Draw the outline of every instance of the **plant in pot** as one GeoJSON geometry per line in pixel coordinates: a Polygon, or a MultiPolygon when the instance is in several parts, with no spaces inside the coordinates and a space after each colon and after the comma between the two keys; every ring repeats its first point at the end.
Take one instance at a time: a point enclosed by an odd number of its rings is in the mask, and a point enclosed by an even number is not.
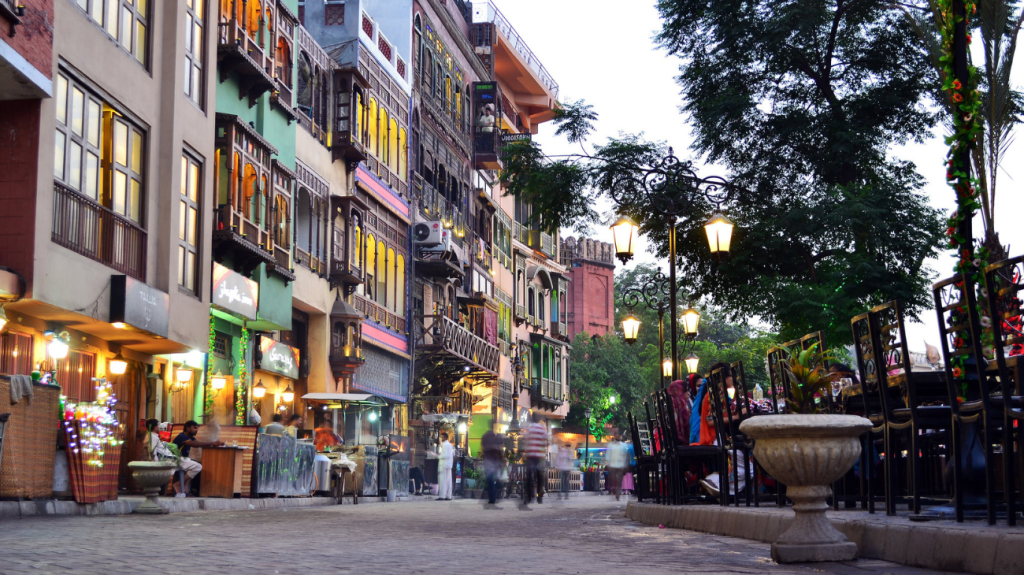
{"type": "Polygon", "coordinates": [[[179,464],[181,456],[177,446],[172,443],[162,443],[157,452],[157,460],[128,462],[128,465],[132,472],[133,479],[143,490],[146,500],[135,509],[132,513],[149,514],[165,514],[169,511],[160,505],[158,498],[160,488],[168,484],[179,464]]]}
{"type": "Polygon", "coordinates": [[[831,494],[831,484],[845,474],[861,455],[859,436],[872,427],[868,420],[858,416],[821,413],[815,397],[830,392],[831,383],[824,365],[829,357],[816,344],[806,350],[788,350],[788,357],[784,362],[784,371],[789,383],[788,407],[792,414],[759,416],[748,419],[741,424],[740,430],[754,441],[754,456],[770,475],[787,486],[787,495],[794,503],[795,518],[788,530],[781,534],[771,547],[773,559],[781,563],[853,560],[857,552],[856,544],[851,542],[829,522],[825,514],[828,507],[826,500],[831,494]]]}

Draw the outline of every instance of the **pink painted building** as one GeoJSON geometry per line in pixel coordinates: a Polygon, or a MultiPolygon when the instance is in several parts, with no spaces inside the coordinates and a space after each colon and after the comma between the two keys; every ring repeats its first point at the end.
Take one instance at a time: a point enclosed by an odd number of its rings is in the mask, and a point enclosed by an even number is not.
{"type": "Polygon", "coordinates": [[[567,312],[568,333],[570,340],[583,331],[592,336],[600,336],[614,330],[614,248],[612,244],[585,238],[568,237],[560,241],[561,263],[569,272],[571,282],[568,292],[567,312]]]}

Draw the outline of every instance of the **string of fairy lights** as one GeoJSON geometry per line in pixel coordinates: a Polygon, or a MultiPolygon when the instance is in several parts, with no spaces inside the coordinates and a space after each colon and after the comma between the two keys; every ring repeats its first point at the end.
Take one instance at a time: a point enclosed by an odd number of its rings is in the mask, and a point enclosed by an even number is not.
{"type": "Polygon", "coordinates": [[[103,467],[103,459],[107,448],[122,445],[124,441],[117,436],[118,422],[113,408],[117,402],[112,383],[105,378],[91,378],[95,385],[96,394],[94,402],[69,402],[67,396],[61,395],[60,401],[68,437],[68,449],[83,456],[86,464],[93,467],[103,467]]]}

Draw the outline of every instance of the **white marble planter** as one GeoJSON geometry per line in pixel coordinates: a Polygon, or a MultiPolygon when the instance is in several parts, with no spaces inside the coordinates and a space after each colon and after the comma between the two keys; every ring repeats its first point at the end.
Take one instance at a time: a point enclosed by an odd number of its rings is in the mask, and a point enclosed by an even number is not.
{"type": "Polygon", "coordinates": [[[168,484],[174,472],[177,468],[177,464],[173,462],[136,461],[127,463],[132,472],[132,477],[143,490],[147,499],[137,508],[132,512],[144,514],[165,514],[169,511],[159,505],[158,494],[161,487],[168,484]]]}
{"type": "Polygon", "coordinates": [[[851,542],[827,520],[825,513],[828,508],[826,500],[831,493],[831,484],[845,474],[860,456],[861,446],[858,437],[873,426],[866,418],[848,415],[767,415],[750,418],[741,424],[740,430],[754,441],[754,455],[769,474],[787,487],[786,495],[794,502],[795,521],[774,543],[771,549],[773,559],[781,563],[853,560],[857,552],[856,544],[851,542]]]}

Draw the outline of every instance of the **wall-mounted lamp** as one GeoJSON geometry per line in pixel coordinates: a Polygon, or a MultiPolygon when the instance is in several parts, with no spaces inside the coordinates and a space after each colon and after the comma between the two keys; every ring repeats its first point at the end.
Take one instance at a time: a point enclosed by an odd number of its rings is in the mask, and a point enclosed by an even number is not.
{"type": "Polygon", "coordinates": [[[226,379],[219,368],[217,374],[211,378],[211,386],[215,391],[219,392],[226,387],[226,379]]]}
{"type": "Polygon", "coordinates": [[[126,372],[127,366],[127,362],[120,351],[109,361],[109,369],[112,375],[122,375],[126,372]]]}
{"type": "Polygon", "coordinates": [[[260,381],[252,388],[252,396],[256,399],[260,399],[264,397],[267,391],[266,387],[262,384],[262,380],[258,380],[260,381]]]}
{"type": "Polygon", "coordinates": [[[291,403],[294,399],[294,392],[289,384],[286,389],[282,394],[282,400],[287,403],[291,403]]]}

